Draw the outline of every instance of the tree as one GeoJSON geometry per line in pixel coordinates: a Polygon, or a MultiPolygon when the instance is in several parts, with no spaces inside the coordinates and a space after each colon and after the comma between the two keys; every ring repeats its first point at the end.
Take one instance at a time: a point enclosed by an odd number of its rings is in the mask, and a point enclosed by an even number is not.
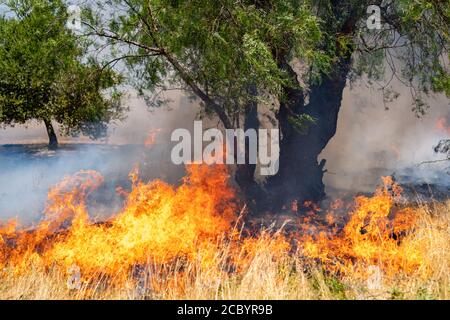
{"type": "MultiPolygon", "coordinates": [[[[119,61],[124,61],[129,68],[131,80],[142,95],[150,95],[161,89],[173,87],[181,88],[193,94],[200,100],[206,116],[218,116],[224,128],[257,128],[259,124],[257,117],[257,105],[283,95],[282,88],[295,85],[272,56],[286,47],[285,35],[289,35],[291,52],[306,64],[316,65],[314,73],[319,72],[328,59],[323,51],[314,49],[321,36],[319,20],[307,7],[294,0],[282,2],[271,12],[265,12],[254,5],[240,1],[223,0],[219,2],[213,0],[191,1],[150,1],[134,0],[124,1],[114,0],[111,7],[99,1],[83,22],[89,31],[86,35],[98,38],[99,42],[106,40],[112,47],[111,52],[115,53],[108,65],[112,66],[119,61]],[[101,12],[111,12],[106,17],[101,12]]],[[[263,190],[254,181],[254,165],[242,165],[237,168],[236,179],[245,194],[259,195],[263,190]]]]}
{"type": "Polygon", "coordinates": [[[407,0],[383,1],[335,0],[296,1],[292,0],[215,1],[209,0],[188,1],[174,0],[113,0],[111,4],[115,13],[107,18],[92,14],[87,23],[91,34],[107,40],[117,53],[112,61],[124,60],[137,79],[135,83],[142,93],[169,86],[183,87],[201,100],[206,113],[216,115],[225,127],[258,127],[257,104],[274,102],[273,107],[282,136],[281,144],[280,171],[261,188],[254,181],[254,166],[245,166],[237,172],[237,180],[245,192],[263,193],[261,204],[266,208],[277,209],[293,200],[319,200],[325,197],[323,179],[325,160],[318,162],[318,156],[335,133],[343,91],[349,81],[356,81],[364,76],[373,81],[384,82],[380,87],[386,95],[386,100],[397,95],[390,90],[391,79],[396,78],[410,88],[415,100],[414,112],[422,115],[426,109],[422,96],[435,92],[444,92],[450,96],[450,82],[448,66],[449,26],[450,7],[447,1],[407,0]],[[382,18],[382,28],[373,30],[368,28],[367,21],[372,13],[368,11],[369,5],[376,5],[382,18]]]}
{"type": "Polygon", "coordinates": [[[121,78],[111,70],[103,70],[99,63],[85,55],[89,42],[80,40],[66,25],[68,14],[63,1],[33,0],[15,0],[2,2],[10,10],[0,18],[0,122],[5,126],[19,124],[35,119],[45,124],[49,139],[49,147],[55,148],[59,145],[52,120],[60,124],[64,134],[71,135],[85,134],[94,139],[105,136],[108,121],[119,118],[123,110],[119,103],[119,95],[115,89],[121,78]]]}
{"type": "Polygon", "coordinates": [[[422,96],[434,92],[444,92],[450,96],[450,82],[448,64],[449,44],[449,28],[450,7],[448,2],[433,1],[325,1],[318,12],[328,22],[322,28],[327,40],[318,45],[331,53],[332,61],[331,68],[320,76],[321,82],[310,83],[307,90],[299,89],[285,88],[287,98],[281,105],[278,114],[280,128],[283,133],[279,174],[269,182],[269,189],[278,206],[282,205],[282,201],[297,199],[301,201],[306,199],[319,200],[325,196],[323,178],[325,160],[318,162],[319,155],[336,132],[336,126],[344,89],[349,81],[355,81],[365,75],[371,80],[382,82],[380,88],[388,101],[397,95],[390,90],[391,80],[396,79],[410,88],[415,102],[412,110],[421,116],[427,110],[422,96]],[[371,30],[367,28],[367,10],[370,4],[378,4],[384,26],[380,29],[371,30]],[[305,135],[295,129],[295,119],[304,115],[316,120],[305,135]]]}

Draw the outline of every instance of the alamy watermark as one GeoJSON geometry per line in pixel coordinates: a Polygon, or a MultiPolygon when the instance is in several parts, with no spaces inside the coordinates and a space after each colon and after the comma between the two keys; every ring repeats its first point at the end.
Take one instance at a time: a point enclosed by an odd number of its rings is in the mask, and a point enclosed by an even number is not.
{"type": "Polygon", "coordinates": [[[375,5],[369,5],[367,9],[367,14],[370,14],[366,21],[367,28],[370,30],[377,30],[381,29],[382,25],[381,24],[381,9],[379,6],[375,5]]]}
{"type": "Polygon", "coordinates": [[[81,25],[81,9],[79,6],[75,5],[71,5],[67,7],[68,19],[66,25],[67,28],[73,31],[76,31],[81,30],[82,26],[81,25]]]}
{"type": "Polygon", "coordinates": [[[229,165],[238,164],[260,164],[260,175],[265,176],[276,175],[279,169],[279,156],[280,152],[279,141],[279,129],[249,129],[245,131],[242,129],[229,129],[225,130],[225,138],[221,130],[213,128],[203,131],[203,126],[202,121],[194,121],[193,137],[188,129],[178,129],[174,130],[171,136],[171,142],[178,142],[172,150],[171,155],[172,162],[177,165],[184,164],[200,163],[213,164],[225,164],[229,165]],[[248,144],[248,148],[246,148],[246,140],[248,144]],[[204,148],[204,143],[208,143],[205,147],[204,148]]]}

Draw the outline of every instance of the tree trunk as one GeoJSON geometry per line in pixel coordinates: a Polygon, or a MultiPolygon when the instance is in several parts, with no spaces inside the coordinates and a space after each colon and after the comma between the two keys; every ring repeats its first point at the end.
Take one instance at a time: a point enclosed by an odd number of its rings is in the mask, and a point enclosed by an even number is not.
{"type": "MultiPolygon", "coordinates": [[[[262,196],[263,192],[261,187],[257,183],[254,177],[256,168],[256,164],[249,164],[249,144],[246,138],[245,145],[245,151],[246,159],[245,164],[238,165],[235,174],[235,182],[239,185],[248,207],[251,213],[256,213],[258,201],[262,196]]],[[[244,124],[244,131],[251,129],[258,130],[260,126],[258,115],[258,106],[256,102],[252,102],[247,105],[246,110],[244,124]]],[[[250,90],[256,95],[255,89],[251,86],[250,90]]],[[[237,145],[237,141],[235,141],[235,145],[237,145]]]]}
{"type": "MultiPolygon", "coordinates": [[[[328,76],[324,76],[321,83],[310,88],[309,95],[309,102],[305,106],[305,96],[303,90],[289,87],[284,87],[285,99],[280,104],[280,109],[277,115],[281,134],[280,151],[280,165],[278,174],[268,180],[266,187],[268,194],[266,202],[270,209],[275,212],[296,200],[300,205],[307,200],[317,202],[325,198],[325,187],[323,181],[324,169],[326,162],[325,158],[319,162],[318,157],[336,132],[339,111],[341,106],[342,98],[351,66],[351,60],[353,49],[351,43],[343,47],[336,40],[336,55],[341,57],[333,67],[333,72],[328,76]],[[303,114],[312,117],[316,123],[310,124],[306,133],[300,131],[292,125],[290,118],[303,114]]],[[[366,14],[365,10],[357,10],[349,13],[341,5],[341,0],[332,1],[332,9],[337,21],[341,21],[343,17],[348,16],[336,34],[336,38],[352,35],[356,29],[357,22],[366,14]]],[[[285,70],[290,76],[293,81],[297,81],[297,75],[287,61],[278,56],[279,67],[285,70]]],[[[376,0],[374,4],[380,4],[382,1],[376,0]]]]}
{"type": "Polygon", "coordinates": [[[54,128],[50,119],[44,119],[44,124],[45,124],[49,140],[49,144],[48,147],[53,150],[58,148],[58,141],[57,136],[55,132],[54,128]]]}
{"type": "Polygon", "coordinates": [[[280,143],[280,167],[277,175],[269,179],[267,186],[270,198],[270,205],[272,210],[280,210],[283,206],[290,205],[293,201],[297,201],[301,204],[307,200],[318,202],[325,197],[325,187],[323,183],[325,160],[318,162],[319,155],[336,132],[338,116],[348,73],[350,68],[350,57],[345,57],[337,64],[334,73],[325,79],[318,85],[311,87],[308,104],[304,106],[304,96],[300,89],[285,88],[286,100],[280,104],[278,118],[282,139],[280,143]],[[306,114],[315,119],[315,123],[311,123],[306,133],[301,132],[293,126],[289,119],[294,115],[306,114]]]}

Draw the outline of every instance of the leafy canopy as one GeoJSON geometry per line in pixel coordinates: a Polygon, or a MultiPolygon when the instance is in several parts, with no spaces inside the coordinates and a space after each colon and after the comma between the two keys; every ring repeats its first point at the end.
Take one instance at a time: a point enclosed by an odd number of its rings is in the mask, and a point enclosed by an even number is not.
{"type": "Polygon", "coordinates": [[[106,3],[100,1],[92,10],[88,25],[88,33],[108,40],[116,59],[123,57],[129,68],[132,80],[141,93],[153,92],[157,89],[170,87],[185,88],[192,91],[204,101],[207,111],[223,110],[230,122],[237,121],[236,115],[250,102],[282,94],[282,86],[293,85],[289,75],[279,67],[276,56],[289,53],[302,60],[305,65],[314,65],[316,70],[329,68],[331,62],[326,52],[316,47],[322,36],[319,19],[310,8],[308,3],[295,0],[273,1],[269,11],[252,1],[212,0],[182,1],[166,0],[130,0],[126,1],[114,0],[106,3]]]}
{"type": "Polygon", "coordinates": [[[335,72],[342,58],[353,56],[351,77],[354,81],[364,76],[381,83],[380,88],[388,94],[392,79],[397,79],[410,88],[416,102],[415,112],[424,113],[424,106],[420,95],[435,92],[450,94],[450,87],[448,63],[450,6],[448,1],[428,0],[379,0],[375,1],[345,0],[120,0],[99,1],[91,13],[87,24],[91,35],[95,35],[107,40],[114,49],[115,59],[124,59],[132,72],[134,84],[144,93],[157,88],[179,87],[187,89],[202,99],[207,110],[217,113],[223,122],[229,120],[236,126],[238,117],[250,101],[271,98],[279,101],[285,99],[286,89],[297,88],[303,91],[306,97],[309,88],[335,72]],[[383,27],[379,30],[369,30],[366,24],[370,14],[367,10],[368,6],[375,4],[381,8],[383,27]]]}
{"type": "Polygon", "coordinates": [[[106,132],[106,125],[110,120],[119,118],[122,109],[118,103],[119,96],[115,89],[121,78],[109,69],[103,70],[99,63],[85,55],[89,43],[84,42],[66,27],[67,15],[66,7],[62,1],[28,0],[1,1],[9,10],[0,17],[0,123],[7,125],[21,124],[32,119],[42,121],[55,120],[62,125],[63,133],[75,135],[81,133],[95,138],[103,136],[106,132]]]}

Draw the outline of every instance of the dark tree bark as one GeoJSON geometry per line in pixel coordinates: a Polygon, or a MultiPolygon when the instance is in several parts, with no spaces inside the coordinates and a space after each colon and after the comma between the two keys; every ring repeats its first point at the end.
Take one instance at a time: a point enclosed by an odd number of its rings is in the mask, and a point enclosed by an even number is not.
{"type": "Polygon", "coordinates": [[[279,126],[282,137],[280,144],[280,168],[278,174],[270,178],[267,185],[273,210],[278,210],[283,206],[296,200],[302,203],[306,200],[319,201],[325,197],[325,187],[323,183],[325,160],[318,162],[318,157],[330,140],[336,134],[337,121],[350,64],[350,57],[342,59],[336,67],[335,72],[310,90],[309,103],[305,106],[303,93],[298,89],[286,88],[286,100],[280,104],[280,109],[278,115],[279,126]],[[310,123],[306,133],[300,132],[291,122],[288,118],[305,113],[315,119],[315,123],[310,123]]]}
{"type": "MultiPolygon", "coordinates": [[[[305,94],[300,88],[284,87],[285,99],[280,102],[280,109],[277,115],[281,134],[280,151],[280,168],[278,174],[268,180],[266,187],[268,194],[266,204],[271,210],[276,212],[284,206],[289,204],[296,200],[301,204],[306,200],[317,202],[325,198],[325,189],[323,178],[326,159],[319,161],[318,157],[336,132],[339,111],[341,106],[342,98],[351,66],[351,60],[353,49],[351,44],[342,48],[336,39],[336,55],[341,57],[333,67],[331,75],[323,75],[321,83],[311,87],[309,93],[309,102],[305,105],[305,94]],[[308,115],[314,119],[316,123],[310,124],[306,133],[299,131],[289,119],[302,114],[308,115]]],[[[352,35],[355,31],[357,22],[365,13],[365,8],[358,8],[351,12],[346,12],[345,8],[341,6],[341,0],[331,1],[333,13],[337,21],[342,21],[340,28],[336,31],[336,38],[352,35]]],[[[287,72],[293,80],[297,81],[297,75],[287,61],[285,56],[278,59],[279,66],[287,72]]],[[[380,4],[379,0],[374,2],[380,4]]]]}
{"type": "MultiPolygon", "coordinates": [[[[254,176],[257,165],[249,164],[249,144],[246,138],[245,145],[246,164],[238,165],[236,171],[235,180],[244,191],[248,190],[255,183],[254,176]]],[[[258,130],[259,126],[258,114],[257,107],[256,103],[252,103],[247,107],[244,124],[244,131],[250,129],[254,129],[258,130]]]]}
{"type": "Polygon", "coordinates": [[[58,141],[56,133],[52,124],[51,120],[47,119],[45,119],[43,120],[46,127],[47,132],[49,140],[49,149],[53,149],[53,150],[58,148],[58,141]]]}
{"type": "MultiPolygon", "coordinates": [[[[235,174],[235,182],[239,185],[248,207],[251,213],[255,213],[258,211],[257,204],[259,200],[264,196],[263,190],[259,184],[255,180],[255,176],[256,164],[250,164],[249,157],[249,144],[246,138],[245,145],[246,164],[238,165],[235,174]]],[[[258,130],[260,127],[260,123],[258,117],[258,106],[257,102],[250,102],[247,106],[245,112],[244,131],[251,129],[258,130]]],[[[256,96],[256,90],[252,85],[249,89],[250,93],[256,96]]],[[[237,141],[235,141],[235,145],[237,145],[237,141]]]]}

